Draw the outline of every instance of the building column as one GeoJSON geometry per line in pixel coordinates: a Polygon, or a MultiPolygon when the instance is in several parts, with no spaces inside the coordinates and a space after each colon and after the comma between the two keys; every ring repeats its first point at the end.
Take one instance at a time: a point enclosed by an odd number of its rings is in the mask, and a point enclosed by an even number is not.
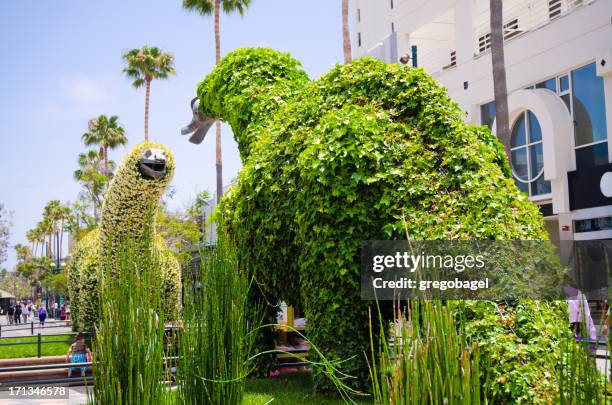
{"type": "Polygon", "coordinates": [[[458,0],[455,4],[454,10],[455,28],[455,48],[458,66],[465,62],[472,60],[474,56],[474,38],[473,15],[473,0],[458,0]]]}

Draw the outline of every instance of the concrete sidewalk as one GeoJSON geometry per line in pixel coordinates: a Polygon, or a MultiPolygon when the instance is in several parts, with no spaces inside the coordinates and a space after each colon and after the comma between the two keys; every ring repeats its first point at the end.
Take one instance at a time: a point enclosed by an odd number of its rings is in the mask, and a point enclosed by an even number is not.
{"type": "Polygon", "coordinates": [[[37,319],[33,321],[33,327],[34,334],[32,335],[31,323],[7,325],[5,317],[1,317],[0,325],[1,331],[0,336],[1,338],[10,337],[20,337],[35,336],[39,333],[42,335],[50,335],[71,332],[72,328],[69,321],[47,320],[43,329],[37,319]]]}

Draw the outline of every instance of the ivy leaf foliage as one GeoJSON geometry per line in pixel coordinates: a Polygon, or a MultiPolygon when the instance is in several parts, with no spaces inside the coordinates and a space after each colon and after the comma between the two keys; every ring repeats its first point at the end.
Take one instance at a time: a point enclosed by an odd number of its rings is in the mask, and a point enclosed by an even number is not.
{"type": "MultiPolygon", "coordinates": [[[[370,58],[359,59],[348,65],[339,65],[317,80],[310,81],[297,61],[288,55],[268,49],[242,49],[229,53],[198,86],[201,111],[205,116],[230,123],[244,163],[236,183],[222,200],[215,214],[238,248],[240,265],[254,276],[259,288],[270,297],[303,306],[307,314],[309,338],[332,360],[344,360],[342,370],[357,377],[355,385],[367,382],[368,369],[363,352],[368,352],[368,302],[360,300],[360,250],[363,240],[390,239],[473,239],[547,239],[540,211],[514,185],[500,144],[486,129],[467,126],[462,119],[462,111],[448,96],[445,89],[421,69],[386,64],[370,58]]],[[[331,388],[322,375],[315,375],[318,388],[331,388]]]]}

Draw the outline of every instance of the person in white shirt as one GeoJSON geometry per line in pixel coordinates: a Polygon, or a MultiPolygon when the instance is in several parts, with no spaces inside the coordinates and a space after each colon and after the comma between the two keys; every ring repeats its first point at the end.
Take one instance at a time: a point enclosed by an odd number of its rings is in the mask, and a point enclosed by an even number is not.
{"type": "Polygon", "coordinates": [[[584,294],[579,290],[577,288],[568,286],[564,289],[568,297],[567,299],[569,315],[569,324],[576,338],[586,337],[590,340],[594,341],[597,340],[597,335],[595,326],[591,316],[588,302],[584,294]],[[587,336],[581,336],[581,324],[585,327],[584,333],[589,335],[587,336]]]}
{"type": "Polygon", "coordinates": [[[28,322],[29,314],[30,312],[28,307],[26,304],[22,304],[22,315],[23,323],[27,323],[28,322]]]}

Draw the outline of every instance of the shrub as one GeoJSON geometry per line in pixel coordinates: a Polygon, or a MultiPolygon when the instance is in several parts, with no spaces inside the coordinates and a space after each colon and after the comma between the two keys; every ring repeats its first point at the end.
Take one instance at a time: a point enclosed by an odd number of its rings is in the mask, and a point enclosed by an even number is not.
{"type": "MultiPolygon", "coordinates": [[[[201,111],[206,117],[226,120],[232,127],[244,165],[235,184],[222,200],[216,212],[222,226],[231,235],[241,253],[240,266],[254,275],[265,294],[305,307],[308,337],[333,360],[345,360],[343,371],[356,376],[359,384],[367,384],[368,374],[364,353],[368,351],[368,303],[360,300],[360,247],[364,240],[413,238],[417,239],[547,239],[540,211],[515,187],[502,147],[486,128],[470,127],[463,122],[461,109],[447,97],[446,91],[421,69],[386,64],[368,57],[346,65],[337,66],[317,81],[308,81],[298,62],[285,54],[266,49],[241,49],[228,54],[198,86],[201,111]]],[[[317,373],[318,387],[329,388],[329,384],[317,373]]]]}

